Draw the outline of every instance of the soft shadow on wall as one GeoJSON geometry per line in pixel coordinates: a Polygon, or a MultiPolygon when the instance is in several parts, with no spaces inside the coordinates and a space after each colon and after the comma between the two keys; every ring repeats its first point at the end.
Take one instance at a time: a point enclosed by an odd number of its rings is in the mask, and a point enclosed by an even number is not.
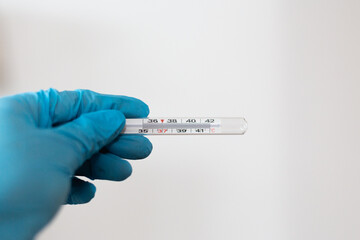
{"type": "Polygon", "coordinates": [[[125,56],[124,51],[128,49],[129,44],[121,44],[124,40],[123,30],[118,25],[108,24],[104,26],[88,19],[81,20],[65,16],[53,16],[49,14],[6,12],[2,13],[0,8],[0,95],[20,92],[35,91],[52,87],[60,90],[64,89],[93,88],[93,83],[98,83],[102,78],[117,81],[125,78],[116,76],[125,69],[124,65],[128,59],[122,58],[118,56],[125,56]],[[115,48],[119,45],[123,48],[115,48]]]}
{"type": "Polygon", "coordinates": [[[5,82],[6,76],[5,61],[6,57],[5,52],[5,35],[3,32],[3,28],[4,28],[3,24],[4,24],[3,18],[0,14],[0,94],[2,93],[6,86],[6,80],[5,82]]]}

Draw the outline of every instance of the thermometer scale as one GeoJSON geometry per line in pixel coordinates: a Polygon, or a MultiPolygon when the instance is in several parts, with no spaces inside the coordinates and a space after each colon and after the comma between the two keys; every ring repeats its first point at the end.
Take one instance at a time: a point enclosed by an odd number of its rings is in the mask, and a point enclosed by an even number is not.
{"type": "Polygon", "coordinates": [[[126,123],[124,128],[122,134],[130,134],[153,135],[243,135],[247,129],[247,123],[245,119],[240,117],[175,117],[171,118],[167,117],[155,117],[150,118],[144,118],[126,119],[126,123]]]}

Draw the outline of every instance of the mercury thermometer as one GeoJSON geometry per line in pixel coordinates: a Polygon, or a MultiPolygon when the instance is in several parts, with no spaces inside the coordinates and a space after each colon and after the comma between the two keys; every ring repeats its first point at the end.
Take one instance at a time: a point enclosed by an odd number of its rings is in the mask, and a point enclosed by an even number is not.
{"type": "Polygon", "coordinates": [[[158,117],[154,118],[144,118],[126,119],[126,124],[121,134],[131,134],[154,135],[243,135],[247,129],[247,123],[245,119],[240,117],[221,117],[223,118],[215,117],[176,117],[172,118],[166,117],[158,117]]]}

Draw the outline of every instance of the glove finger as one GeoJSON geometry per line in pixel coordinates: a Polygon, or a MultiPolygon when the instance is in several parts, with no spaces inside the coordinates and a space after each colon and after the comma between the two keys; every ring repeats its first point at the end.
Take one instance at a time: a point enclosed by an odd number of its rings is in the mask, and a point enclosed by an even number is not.
{"type": "Polygon", "coordinates": [[[78,178],[74,177],[72,180],[72,184],[70,192],[67,200],[67,204],[82,204],[87,203],[95,196],[96,188],[92,183],[84,181],[78,178]]]}
{"type": "Polygon", "coordinates": [[[109,95],[101,94],[88,90],[65,91],[59,92],[53,89],[50,89],[42,93],[48,95],[49,103],[49,114],[53,125],[59,125],[74,119],[85,113],[111,109],[120,111],[124,114],[126,118],[141,118],[146,117],[149,113],[149,109],[147,105],[139,99],[125,96],[109,95]]]}
{"type": "Polygon", "coordinates": [[[129,177],[132,173],[132,167],[128,161],[124,160],[117,156],[110,153],[98,153],[88,160],[77,170],[75,174],[79,176],[83,176],[87,177],[91,179],[99,179],[115,181],[122,181],[129,177]]]}
{"type": "Polygon", "coordinates": [[[139,135],[120,135],[118,138],[104,148],[107,150],[107,151],[122,158],[135,160],[138,159],[142,159],[148,157],[152,151],[153,147],[151,143],[146,137],[139,135]]]}
{"type": "Polygon", "coordinates": [[[65,143],[68,143],[68,149],[73,153],[72,157],[66,159],[73,159],[68,166],[75,172],[82,164],[94,154],[96,153],[106,145],[113,141],[120,133],[125,123],[125,117],[120,111],[114,110],[106,110],[85,114],[71,122],[65,124],[58,127],[53,130],[63,138],[65,143]]]}

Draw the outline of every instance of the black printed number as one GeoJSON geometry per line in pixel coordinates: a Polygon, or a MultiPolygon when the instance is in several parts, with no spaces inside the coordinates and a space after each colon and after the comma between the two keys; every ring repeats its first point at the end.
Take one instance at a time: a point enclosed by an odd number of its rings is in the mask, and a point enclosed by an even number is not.
{"type": "Polygon", "coordinates": [[[186,122],[189,123],[196,123],[196,119],[187,119],[186,122]]]}
{"type": "Polygon", "coordinates": [[[158,123],[158,119],[148,119],[148,123],[158,123]]]}
{"type": "Polygon", "coordinates": [[[186,133],[187,131],[187,129],[177,129],[177,133],[186,133]]]}
{"type": "Polygon", "coordinates": [[[177,119],[169,119],[168,118],[167,123],[177,123],[177,119]]]}

